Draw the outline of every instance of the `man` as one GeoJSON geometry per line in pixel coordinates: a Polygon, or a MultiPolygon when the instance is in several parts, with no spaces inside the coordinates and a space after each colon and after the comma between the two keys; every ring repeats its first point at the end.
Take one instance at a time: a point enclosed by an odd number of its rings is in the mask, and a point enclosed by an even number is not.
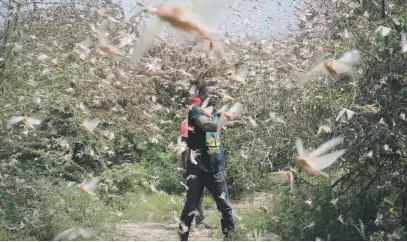
{"type": "MultiPolygon", "coordinates": [[[[205,219],[202,207],[203,195],[203,193],[200,199],[199,198],[198,206],[197,210],[199,214],[196,214],[195,220],[196,222],[196,226],[200,228],[204,227],[210,229],[208,228],[212,228],[203,220],[205,219]]],[[[179,156],[178,161],[178,168],[182,173],[184,178],[186,179],[187,160],[189,155],[188,151],[189,153],[188,147],[187,149],[184,153],[179,156]]],[[[182,137],[182,141],[183,141],[187,142],[188,134],[188,118],[181,123],[180,128],[180,134],[182,137]]],[[[195,97],[190,100],[189,106],[194,105],[202,103],[199,97],[195,97]]],[[[185,204],[186,202],[186,197],[184,203],[185,204]]]]}
{"type": "MultiPolygon", "coordinates": [[[[188,158],[186,176],[194,175],[196,179],[188,179],[187,184],[188,188],[187,193],[187,200],[181,215],[181,221],[179,228],[180,239],[184,241],[188,240],[191,224],[195,215],[194,211],[196,210],[204,188],[206,187],[212,195],[217,205],[217,209],[222,213],[221,223],[222,231],[226,239],[230,239],[230,232],[234,230],[234,223],[232,214],[232,210],[229,204],[228,190],[223,171],[225,167],[225,160],[221,135],[216,133],[218,126],[217,120],[221,117],[216,108],[214,108],[211,117],[206,116],[199,105],[194,105],[189,112],[188,119],[188,124],[194,128],[194,133],[189,129],[187,145],[190,149],[189,155],[193,151],[197,151],[201,154],[195,158],[197,164],[191,163],[191,157],[188,158]]],[[[208,106],[215,106],[218,97],[215,85],[202,85],[199,90],[199,96],[202,102],[208,98],[209,102],[208,106]]]]}

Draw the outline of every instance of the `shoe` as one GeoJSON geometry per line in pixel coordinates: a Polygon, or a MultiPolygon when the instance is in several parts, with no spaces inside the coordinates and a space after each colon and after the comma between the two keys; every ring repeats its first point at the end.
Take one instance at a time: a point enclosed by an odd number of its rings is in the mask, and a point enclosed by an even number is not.
{"type": "Polygon", "coordinates": [[[224,232],[223,231],[224,241],[236,241],[237,239],[236,234],[237,236],[236,231],[232,230],[234,231],[224,232]]]}
{"type": "Polygon", "coordinates": [[[180,241],[188,241],[188,239],[190,231],[184,232],[183,232],[180,230],[178,230],[178,234],[180,239],[180,241]]]}
{"type": "Polygon", "coordinates": [[[224,241],[235,241],[235,239],[233,235],[229,234],[224,234],[224,241]]]}

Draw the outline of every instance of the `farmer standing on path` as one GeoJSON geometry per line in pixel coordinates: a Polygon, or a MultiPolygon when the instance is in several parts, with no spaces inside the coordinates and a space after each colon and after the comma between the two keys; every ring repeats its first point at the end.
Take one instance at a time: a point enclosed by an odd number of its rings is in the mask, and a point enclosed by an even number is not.
{"type": "MultiPolygon", "coordinates": [[[[199,214],[196,214],[195,221],[196,219],[196,226],[201,228],[203,227],[208,229],[212,228],[203,220],[205,219],[202,206],[203,197],[203,193],[200,199],[199,198],[198,206],[197,210],[199,214]]],[[[187,146],[187,149],[179,156],[178,161],[178,168],[181,172],[183,176],[184,179],[187,179],[186,172],[187,168],[186,163],[187,165],[187,160],[189,157],[189,149],[187,146]]],[[[181,123],[180,128],[180,134],[182,138],[182,142],[183,141],[187,142],[188,134],[188,118],[181,123]]],[[[198,104],[198,106],[201,102],[201,101],[199,97],[193,97],[195,98],[191,98],[189,105],[194,105],[198,104]]],[[[185,204],[187,199],[185,198],[184,204],[185,204]]]]}
{"type": "MultiPolygon", "coordinates": [[[[219,120],[220,115],[214,107],[211,117],[206,116],[200,109],[200,105],[194,105],[189,112],[188,119],[188,124],[194,128],[194,133],[189,129],[187,146],[191,149],[189,155],[187,166],[186,176],[197,176],[193,179],[188,179],[187,184],[188,188],[187,193],[187,199],[181,215],[179,229],[180,239],[184,241],[188,240],[191,224],[195,214],[194,212],[197,208],[205,186],[212,195],[217,205],[217,209],[222,213],[221,223],[222,231],[226,239],[230,239],[230,232],[234,231],[234,222],[232,214],[232,209],[229,204],[229,199],[227,186],[223,170],[225,167],[225,160],[221,135],[217,133],[218,123],[215,121],[219,120]],[[201,154],[195,158],[197,164],[192,163],[190,157],[192,151],[196,151],[201,154]]],[[[202,85],[199,90],[199,96],[202,102],[209,97],[209,102],[208,106],[215,106],[218,97],[215,85],[202,85]]]]}

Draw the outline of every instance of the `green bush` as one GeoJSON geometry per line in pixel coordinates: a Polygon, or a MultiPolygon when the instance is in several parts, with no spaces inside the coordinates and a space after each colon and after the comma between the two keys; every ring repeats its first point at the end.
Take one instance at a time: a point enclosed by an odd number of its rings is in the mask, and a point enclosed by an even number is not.
{"type": "Polygon", "coordinates": [[[13,228],[12,232],[2,230],[7,237],[1,237],[11,240],[51,240],[59,233],[72,227],[90,228],[96,233],[102,229],[110,229],[113,225],[113,221],[111,213],[112,209],[96,196],[92,196],[86,193],[82,193],[73,186],[66,182],[54,180],[52,183],[49,179],[38,179],[27,187],[21,188],[12,197],[14,199],[2,199],[6,196],[11,196],[4,191],[1,192],[2,200],[3,221],[8,227],[13,228]]]}

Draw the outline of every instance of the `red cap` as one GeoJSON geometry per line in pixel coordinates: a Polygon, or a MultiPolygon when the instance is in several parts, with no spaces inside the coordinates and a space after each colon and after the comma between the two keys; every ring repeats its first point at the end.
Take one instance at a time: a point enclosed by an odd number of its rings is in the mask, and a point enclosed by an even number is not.
{"type": "Polygon", "coordinates": [[[201,103],[201,99],[198,97],[194,97],[192,98],[191,98],[189,106],[190,105],[200,104],[201,103]]]}

